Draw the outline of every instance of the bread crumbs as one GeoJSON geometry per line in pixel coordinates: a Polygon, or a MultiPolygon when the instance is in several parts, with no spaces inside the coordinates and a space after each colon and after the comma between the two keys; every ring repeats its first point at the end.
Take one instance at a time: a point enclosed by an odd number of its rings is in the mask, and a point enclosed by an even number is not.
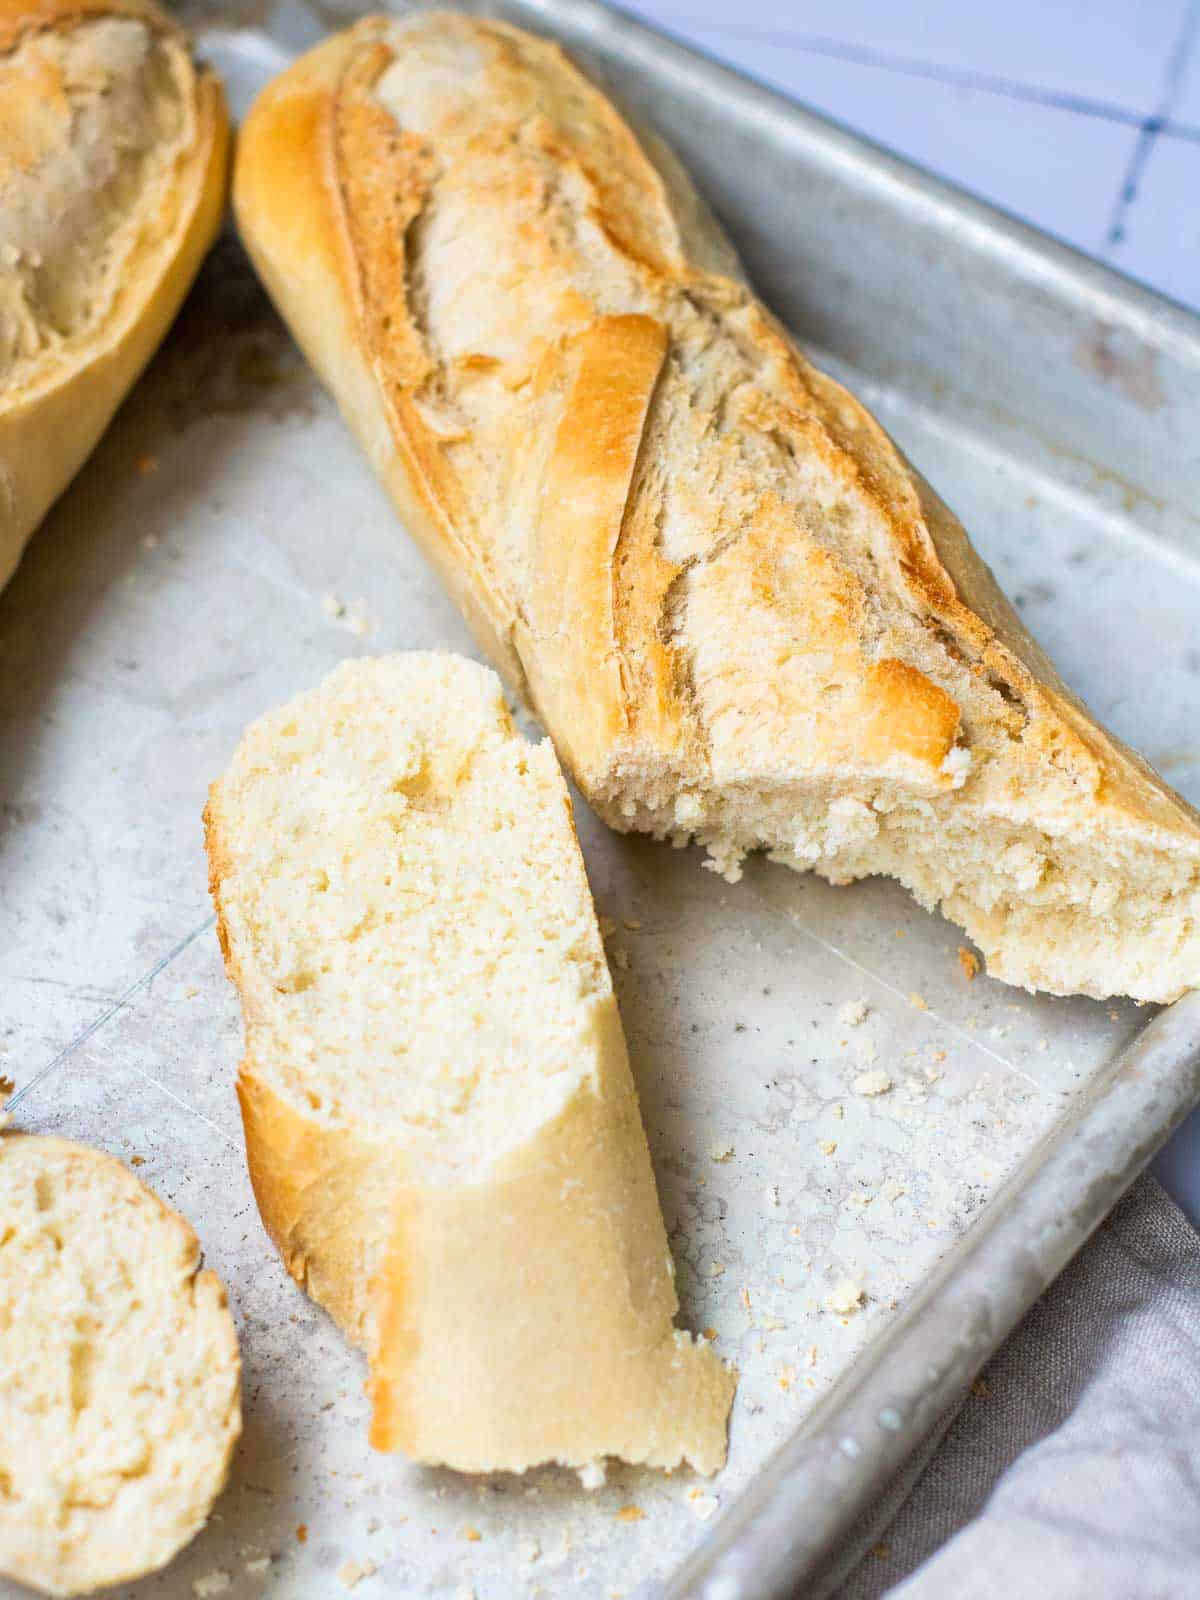
{"type": "Polygon", "coordinates": [[[696,1487],[688,1491],[688,1501],[691,1509],[698,1518],[705,1521],[710,1520],[719,1508],[719,1500],[715,1496],[707,1494],[696,1487]]]}
{"type": "Polygon", "coordinates": [[[733,1143],[727,1140],[722,1140],[713,1142],[708,1151],[711,1160],[722,1164],[729,1161],[733,1156],[735,1152],[733,1143]]]}
{"type": "Polygon", "coordinates": [[[843,1278],[836,1283],[826,1300],[826,1307],[838,1315],[850,1315],[860,1310],[864,1299],[864,1291],[862,1286],[847,1278],[843,1278]]]}
{"type": "Polygon", "coordinates": [[[462,1529],[462,1537],[470,1542],[480,1542],[482,1538],[481,1532],[476,1528],[472,1526],[467,1526],[462,1529]]]}
{"type": "Polygon", "coordinates": [[[928,1005],[926,1000],[918,993],[914,992],[909,995],[909,1002],[910,1006],[916,1009],[924,1011],[928,1010],[928,1005]]]}
{"type": "Polygon", "coordinates": [[[231,1586],[231,1577],[228,1572],[218,1569],[193,1581],[192,1590],[199,1600],[208,1600],[227,1591],[231,1586]]]}
{"type": "Polygon", "coordinates": [[[864,999],[847,1002],[840,1006],[838,1012],[838,1020],[845,1026],[853,1027],[861,1025],[869,1014],[870,1007],[864,999]]]}
{"type": "Polygon", "coordinates": [[[828,1140],[823,1140],[818,1142],[818,1147],[825,1156],[832,1156],[836,1151],[838,1147],[836,1141],[828,1140]]]}
{"type": "Polygon", "coordinates": [[[606,915],[601,915],[598,919],[599,930],[602,938],[606,940],[612,936],[617,930],[617,923],[615,919],[606,915]]]}
{"type": "Polygon", "coordinates": [[[634,1523],[645,1519],[645,1512],[638,1506],[631,1503],[620,1508],[616,1514],[618,1520],[628,1523],[634,1523]]]}
{"type": "Polygon", "coordinates": [[[852,1086],[856,1094],[866,1097],[874,1097],[888,1092],[894,1086],[891,1077],[881,1069],[874,1069],[856,1076],[852,1086]]]}
{"type": "Polygon", "coordinates": [[[589,1491],[595,1491],[603,1488],[606,1482],[606,1468],[603,1461],[599,1460],[588,1463],[577,1471],[582,1489],[589,1491]]]}
{"type": "Polygon", "coordinates": [[[301,1523],[295,1528],[295,1537],[298,1543],[302,1544],[306,1543],[308,1536],[307,1524],[301,1523]]]}
{"type": "Polygon", "coordinates": [[[979,957],[966,946],[958,946],[957,955],[958,962],[967,980],[972,981],[977,977],[981,969],[981,963],[979,957]]]}
{"type": "Polygon", "coordinates": [[[360,1561],[348,1560],[337,1569],[338,1582],[346,1589],[353,1589],[362,1581],[374,1575],[378,1570],[374,1562],[367,1557],[360,1561]]]}

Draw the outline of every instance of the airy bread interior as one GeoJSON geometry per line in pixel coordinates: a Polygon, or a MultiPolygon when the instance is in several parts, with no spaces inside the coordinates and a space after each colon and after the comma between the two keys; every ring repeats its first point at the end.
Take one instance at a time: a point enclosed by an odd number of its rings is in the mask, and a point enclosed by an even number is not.
{"type": "Polygon", "coordinates": [[[224,1481],[240,1425],[237,1339],[221,1286],[211,1271],[199,1271],[199,1249],[192,1230],[111,1156],[54,1138],[9,1134],[0,1135],[0,1570],[50,1595],[75,1595],[157,1571],[202,1525],[224,1481]]]}
{"type": "Polygon", "coordinates": [[[221,811],[238,818],[231,870],[221,883],[222,914],[250,996],[248,1053],[284,1094],[331,1127],[366,1126],[451,1176],[499,1159],[548,1120],[594,1069],[592,1003],[611,997],[611,985],[578,852],[569,846],[561,780],[550,744],[532,747],[517,739],[491,674],[459,658],[430,655],[345,663],[301,703],[263,717],[249,730],[222,785],[221,811]]]}
{"type": "Polygon", "coordinates": [[[183,40],[133,17],[113,16],[79,20],[70,28],[33,29],[0,58],[0,111],[6,131],[0,176],[0,397],[51,384],[107,319],[129,280],[132,262],[170,233],[177,207],[169,202],[177,165],[194,138],[193,73],[183,40]]]}

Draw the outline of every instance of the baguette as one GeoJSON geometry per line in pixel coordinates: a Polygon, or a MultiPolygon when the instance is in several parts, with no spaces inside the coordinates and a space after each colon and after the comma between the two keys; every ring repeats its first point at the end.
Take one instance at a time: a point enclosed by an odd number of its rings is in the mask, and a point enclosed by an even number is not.
{"type": "Polygon", "coordinates": [[[224,205],[228,134],[223,95],[214,74],[193,64],[183,30],[147,0],[0,0],[0,458],[0,587],[12,576],[28,538],[96,445],[120,402],[163,338],[217,231],[224,205]]]}
{"type": "Polygon", "coordinates": [[[199,1247],[192,1229],[113,1157],[61,1139],[5,1133],[0,1138],[0,1572],[51,1596],[80,1595],[159,1570],[202,1527],[223,1484],[241,1427],[238,1346],[223,1288],[213,1272],[199,1270],[199,1247]]]}
{"type": "Polygon", "coordinates": [[[291,1273],[369,1355],[374,1445],[466,1471],[518,1470],[551,1460],[582,1468],[608,1455],[670,1469],[685,1460],[707,1474],[721,1466],[734,1379],[708,1345],[676,1330],[673,1271],[619,1018],[561,776],[549,742],[530,748],[513,729],[494,673],[458,657],[412,654],[343,664],[321,687],[253,724],[211,796],[205,817],[212,886],[228,973],[242,996],[246,1048],[238,1085],[252,1182],[265,1225],[291,1273]]]}
{"type": "Polygon", "coordinates": [[[1200,982],[1200,819],[1141,759],[1098,726],[1053,672],[951,514],[855,398],[807,362],[730,266],[730,252],[672,159],[635,138],[606,99],[550,44],[495,21],[422,13],[365,20],[294,63],[259,96],[241,137],[233,191],[240,232],[269,291],[493,660],[534,706],[587,799],[613,827],[699,840],[731,881],[750,850],[840,882],[887,873],[968,931],[996,977],[1033,989],[1167,1001],[1200,982]]]}

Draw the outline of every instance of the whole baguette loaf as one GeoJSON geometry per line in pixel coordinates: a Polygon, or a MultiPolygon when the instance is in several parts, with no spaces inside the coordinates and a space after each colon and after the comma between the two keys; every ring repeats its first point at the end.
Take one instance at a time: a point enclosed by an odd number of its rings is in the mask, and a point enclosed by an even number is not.
{"type": "Polygon", "coordinates": [[[164,1566],[202,1527],[223,1484],[241,1427],[239,1347],[223,1289],[213,1271],[201,1270],[199,1246],[191,1227],[112,1157],[63,1139],[0,1133],[0,1572],[46,1594],[66,1597],[133,1580],[164,1566]]]}
{"type": "Polygon", "coordinates": [[[219,227],[225,196],[228,132],[222,91],[213,73],[194,66],[183,30],[148,0],[0,0],[0,587],[10,578],[30,535],[91,452],[122,399],[163,338],[219,227]]]}
{"type": "Polygon", "coordinates": [[[233,195],[241,233],[266,285],[491,656],[533,704],[586,796],[613,827],[698,838],[731,880],[751,849],[839,882],[888,873],[966,928],[999,978],[1035,989],[1168,1000],[1200,982],[1200,818],[1068,693],[948,511],[857,400],[807,362],[738,276],[727,247],[671,158],[636,140],[608,101],[552,45],[497,22],[424,12],[406,19],[369,18],[296,62],[261,94],[241,137],[233,195]]]}
{"type": "Polygon", "coordinates": [[[673,1271],[620,1023],[562,778],[548,740],[532,748],[514,730],[493,672],[458,657],[415,654],[345,663],[320,686],[250,727],[205,813],[212,886],[228,972],[242,996],[246,1050],[238,1084],[251,1174],[263,1221],[290,1271],[369,1355],[375,1446],[467,1471],[520,1470],[548,1460],[581,1467],[604,1457],[712,1472],[722,1463],[734,1379],[709,1346],[676,1329],[673,1271]]]}

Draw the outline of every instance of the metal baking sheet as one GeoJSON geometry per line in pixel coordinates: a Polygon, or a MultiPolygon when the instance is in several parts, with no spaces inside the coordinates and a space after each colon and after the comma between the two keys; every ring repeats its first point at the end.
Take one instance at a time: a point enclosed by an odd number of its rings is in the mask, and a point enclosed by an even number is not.
{"type": "MultiPolygon", "coordinates": [[[[613,1466],[599,1491],[558,1470],[474,1479],[421,1469],[366,1447],[362,1362],[288,1280],[263,1235],[248,1187],[232,1087],[240,1036],[206,897],[199,810],[245,723],[355,653],[473,646],[228,237],[211,259],[167,344],[0,598],[0,905],[0,1073],[16,1079],[16,1123],[110,1147],[191,1217],[231,1293],[245,1356],[246,1430],[231,1483],[209,1527],[166,1573],[136,1587],[140,1596],[476,1596],[702,1594],[713,1600],[824,1592],[844,1562],[848,1535],[904,1456],[958,1399],[971,1375],[1200,1092],[1200,1006],[1188,1000],[1155,1018],[1131,1005],[1027,997],[959,967],[960,934],[881,881],[840,890],[760,862],[733,888],[701,869],[698,853],[610,835],[579,805],[580,832],[599,909],[615,920],[614,969],[679,1276],[682,1317],[741,1367],[727,1470],[713,1482],[613,1466]],[[842,1279],[864,1292],[858,1311],[830,1308],[842,1279]],[[886,1074],[886,1093],[861,1093],[866,1072],[886,1074]]],[[[732,233],[757,284],[817,359],[850,380],[957,510],[1071,683],[1190,798],[1200,800],[1200,639],[1200,336],[1195,319],[843,131],[590,0],[524,0],[488,8],[560,38],[677,146],[732,233]]],[[[197,0],[183,8],[241,111],[264,79],[355,10],[286,0],[197,0]]]]}

